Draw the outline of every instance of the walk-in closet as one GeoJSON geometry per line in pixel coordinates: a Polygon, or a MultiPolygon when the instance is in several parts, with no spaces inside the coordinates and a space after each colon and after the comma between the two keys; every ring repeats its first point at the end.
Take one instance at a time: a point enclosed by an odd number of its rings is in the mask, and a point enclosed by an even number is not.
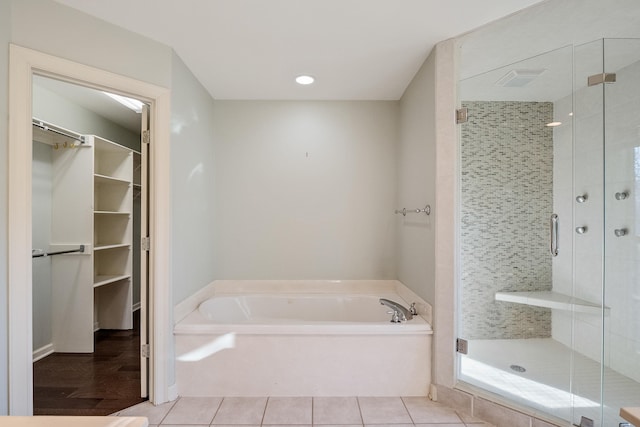
{"type": "Polygon", "coordinates": [[[141,141],[143,108],[126,107],[104,92],[35,75],[33,83],[32,253],[34,396],[34,414],[105,415],[142,401],[145,388],[141,383],[140,330],[146,311],[141,309],[141,283],[147,283],[141,276],[141,226],[143,197],[141,141]]]}

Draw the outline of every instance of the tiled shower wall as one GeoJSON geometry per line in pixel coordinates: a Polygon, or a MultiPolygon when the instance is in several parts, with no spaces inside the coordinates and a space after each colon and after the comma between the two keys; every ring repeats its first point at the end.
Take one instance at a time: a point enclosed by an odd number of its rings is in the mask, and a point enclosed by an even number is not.
{"type": "Polygon", "coordinates": [[[469,121],[461,126],[461,227],[460,236],[461,258],[461,315],[462,337],[469,339],[502,339],[551,337],[551,314],[549,309],[504,302],[494,301],[495,293],[501,291],[531,291],[552,290],[551,259],[549,252],[549,230],[548,223],[553,204],[553,137],[551,128],[544,126],[553,119],[553,104],[545,102],[490,102],[475,101],[462,103],[469,109],[469,121]]]}

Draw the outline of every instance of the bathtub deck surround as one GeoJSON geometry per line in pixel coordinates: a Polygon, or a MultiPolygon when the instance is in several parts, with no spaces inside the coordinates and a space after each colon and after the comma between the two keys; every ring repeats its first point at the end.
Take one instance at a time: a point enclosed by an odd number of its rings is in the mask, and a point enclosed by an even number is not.
{"type": "Polygon", "coordinates": [[[176,340],[176,382],[179,395],[192,396],[427,396],[431,378],[431,306],[398,281],[216,281],[176,307],[174,333],[176,340]],[[379,304],[380,297],[392,300],[408,308],[415,301],[418,314],[406,322],[392,323],[388,307],[379,304]],[[225,299],[224,310],[217,302],[225,299]],[[235,311],[226,311],[235,305],[235,311]]]}
{"type": "Polygon", "coordinates": [[[407,307],[415,300],[418,312],[429,324],[433,323],[431,306],[401,282],[396,280],[216,280],[177,304],[174,309],[174,320],[176,324],[199,307],[200,303],[214,296],[243,294],[244,295],[269,293],[274,294],[360,294],[380,296],[386,293],[396,293],[407,303],[407,307]]]}

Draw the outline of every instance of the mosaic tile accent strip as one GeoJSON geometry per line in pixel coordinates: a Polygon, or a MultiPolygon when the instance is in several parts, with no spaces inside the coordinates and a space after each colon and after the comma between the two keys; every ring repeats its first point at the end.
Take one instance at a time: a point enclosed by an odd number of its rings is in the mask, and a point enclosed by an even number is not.
{"type": "Polygon", "coordinates": [[[553,104],[534,102],[473,102],[463,103],[469,110],[469,120],[461,128],[461,277],[462,338],[470,339],[542,338],[551,336],[551,314],[549,309],[504,302],[493,301],[497,291],[529,291],[552,290],[552,264],[549,252],[549,220],[553,206],[553,130],[545,125],[553,120],[553,104]]]}

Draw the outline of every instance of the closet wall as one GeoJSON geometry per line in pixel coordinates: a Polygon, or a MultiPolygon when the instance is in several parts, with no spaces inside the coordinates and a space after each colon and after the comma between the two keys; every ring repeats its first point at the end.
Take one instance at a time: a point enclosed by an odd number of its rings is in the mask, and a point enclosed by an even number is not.
{"type": "MultiPolygon", "coordinates": [[[[115,141],[134,149],[138,149],[140,144],[138,135],[74,103],[62,96],[38,85],[36,79],[33,89],[33,115],[37,118],[80,133],[96,134],[115,141]]],[[[52,146],[35,142],[34,146],[33,163],[33,248],[47,248],[53,231],[51,221],[51,195],[53,190],[52,177],[52,146]]],[[[33,265],[33,351],[46,346],[52,342],[52,334],[51,321],[52,317],[51,258],[35,258],[33,265]]],[[[139,283],[135,280],[133,303],[139,302],[139,283]]]]}
{"type": "MultiPolygon", "coordinates": [[[[33,226],[32,233],[33,248],[45,248],[49,245],[51,232],[52,191],[53,187],[52,182],[53,177],[52,164],[52,147],[46,144],[34,141],[33,145],[32,178],[33,197],[32,212],[33,218],[32,222],[33,226]]],[[[52,330],[51,326],[52,312],[51,308],[52,286],[51,276],[52,272],[52,258],[48,257],[33,258],[33,277],[32,281],[33,303],[33,348],[38,349],[52,342],[52,330]]]]}
{"type": "Polygon", "coordinates": [[[33,116],[45,121],[74,131],[83,134],[99,135],[101,137],[112,141],[116,141],[120,144],[138,151],[140,150],[140,136],[119,125],[114,123],[54,92],[38,85],[38,77],[36,77],[33,88],[33,116]]]}

